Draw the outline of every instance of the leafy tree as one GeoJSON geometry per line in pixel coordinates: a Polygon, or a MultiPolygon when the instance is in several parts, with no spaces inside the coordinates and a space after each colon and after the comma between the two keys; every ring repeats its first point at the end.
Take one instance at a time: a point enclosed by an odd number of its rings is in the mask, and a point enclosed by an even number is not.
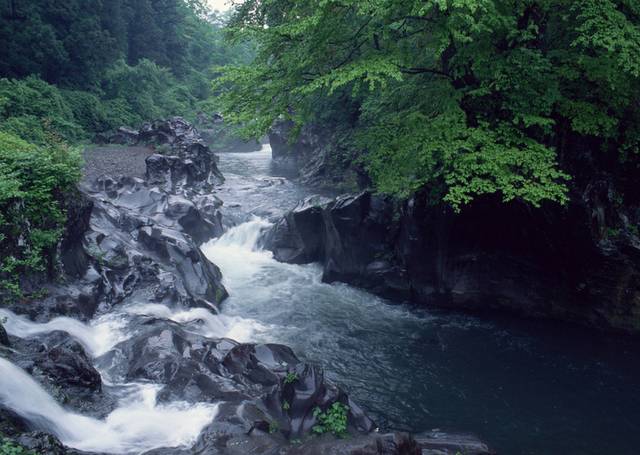
{"type": "Polygon", "coordinates": [[[79,165],[80,161],[77,150],[67,147],[53,133],[49,136],[45,147],[31,144],[9,133],[0,132],[0,249],[3,253],[0,259],[0,294],[21,295],[19,277],[36,272],[45,273],[51,271],[56,245],[63,231],[65,221],[64,204],[66,193],[73,187],[80,177],[79,165]]]}
{"type": "Polygon", "coordinates": [[[538,207],[544,200],[566,202],[569,166],[588,151],[598,165],[612,160],[599,157],[623,152],[622,159],[635,160],[639,143],[640,14],[637,2],[630,0],[358,0],[247,0],[240,5],[232,21],[232,39],[252,38],[257,44],[257,60],[251,65],[227,65],[215,86],[228,119],[245,125],[245,132],[257,136],[266,132],[276,119],[287,118],[299,123],[325,123],[327,100],[341,99],[349,113],[349,140],[366,153],[364,161],[379,190],[404,195],[425,187],[458,209],[482,194],[500,194],[505,202],[517,198],[538,207]]]}

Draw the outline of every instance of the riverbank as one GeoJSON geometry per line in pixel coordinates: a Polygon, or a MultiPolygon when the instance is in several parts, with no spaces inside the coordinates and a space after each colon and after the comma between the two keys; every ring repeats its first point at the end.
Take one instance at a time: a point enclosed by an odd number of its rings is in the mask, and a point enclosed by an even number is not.
{"type": "Polygon", "coordinates": [[[249,318],[260,324],[253,336],[255,340],[288,344],[308,362],[322,365],[330,378],[343,385],[381,427],[418,432],[439,428],[476,433],[500,453],[519,455],[565,455],[569,453],[596,455],[611,451],[632,455],[640,442],[637,424],[640,420],[640,394],[635,384],[640,374],[634,359],[640,355],[640,343],[635,337],[619,336],[561,322],[522,319],[496,312],[478,316],[432,308],[427,309],[384,299],[342,283],[322,283],[323,268],[318,264],[297,265],[278,262],[263,248],[260,237],[300,200],[309,197],[314,190],[282,177],[272,160],[268,146],[258,153],[221,153],[219,166],[227,179],[217,193],[230,204],[223,206],[224,216],[237,220],[239,225],[201,247],[206,255],[219,266],[230,295],[221,308],[221,314],[230,317],[249,318]]]}
{"type": "MultiPolygon", "coordinates": [[[[204,256],[198,245],[222,234],[220,200],[215,194],[224,181],[215,157],[190,125],[180,118],[142,126],[153,144],[164,143],[163,154],[148,155],[143,179],[132,176],[100,176],[82,186],[82,210],[69,213],[69,228],[61,245],[60,266],[65,278],[45,285],[42,298],[13,304],[0,311],[8,336],[8,346],[1,347],[0,372],[0,431],[11,440],[37,452],[64,454],[95,453],[139,453],[168,454],[221,452],[230,455],[243,455],[247,453],[334,454],[374,453],[378,454],[457,453],[489,454],[490,450],[475,437],[432,432],[416,435],[374,432],[374,423],[350,397],[315,364],[302,362],[288,346],[253,341],[263,325],[250,318],[218,314],[227,294],[219,268],[204,256]]],[[[91,172],[111,168],[111,154],[92,158],[91,172]]]]}

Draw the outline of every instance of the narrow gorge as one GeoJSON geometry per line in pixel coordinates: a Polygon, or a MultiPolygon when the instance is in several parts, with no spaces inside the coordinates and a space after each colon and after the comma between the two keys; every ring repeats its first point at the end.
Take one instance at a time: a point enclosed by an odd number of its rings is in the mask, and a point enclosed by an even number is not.
{"type": "MultiPolygon", "coordinates": [[[[225,282],[236,288],[239,272],[241,281],[253,279],[251,256],[256,245],[261,228],[269,222],[253,220],[224,231],[224,225],[277,208],[282,201],[271,197],[272,206],[255,207],[248,212],[230,200],[228,216],[220,197],[240,189],[219,172],[216,158],[190,123],[178,118],[144,125],[136,135],[137,143],[164,147],[165,152],[146,155],[144,179],[133,175],[96,177],[84,181],[61,248],[60,260],[65,279],[46,284],[46,297],[27,306],[19,302],[0,310],[7,336],[3,338],[0,391],[2,432],[38,453],[313,453],[435,453],[468,450],[480,454],[490,452],[484,444],[470,436],[431,432],[413,437],[403,433],[380,433],[364,411],[317,366],[301,362],[290,348],[260,336],[275,325],[221,310],[228,295],[225,282]],[[348,439],[311,437],[331,409],[344,416],[345,427],[338,432],[352,435],[348,439]],[[224,263],[229,270],[226,279],[214,262],[224,263]]],[[[250,191],[289,183],[282,179],[256,175],[250,191]]],[[[87,167],[101,167],[108,158],[103,154],[87,158],[87,167]]],[[[263,150],[245,155],[269,162],[263,150]]],[[[238,299],[251,288],[243,285],[234,291],[238,299]]],[[[131,160],[126,147],[120,149],[122,160],[131,160]]],[[[244,203],[259,203],[244,195],[244,203]]]]}
{"type": "Polygon", "coordinates": [[[633,0],[0,0],[0,455],[636,455],[640,454],[640,4],[633,0]]]}

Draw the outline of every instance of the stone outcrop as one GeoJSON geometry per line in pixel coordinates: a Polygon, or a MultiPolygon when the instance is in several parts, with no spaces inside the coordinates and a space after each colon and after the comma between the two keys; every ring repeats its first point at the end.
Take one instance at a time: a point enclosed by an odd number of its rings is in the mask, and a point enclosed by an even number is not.
{"type": "Polygon", "coordinates": [[[10,341],[8,337],[7,333],[0,320],[0,346],[4,346],[9,347],[10,345],[10,341]]]}
{"type": "MultiPolygon", "coordinates": [[[[128,381],[148,381],[165,385],[158,398],[164,401],[213,402],[224,401],[224,406],[216,421],[230,420],[223,426],[235,425],[237,433],[276,434],[287,439],[300,438],[310,433],[317,421],[313,411],[317,407],[325,410],[337,401],[348,406],[348,422],[352,433],[368,434],[373,428],[373,423],[345,393],[325,378],[321,370],[301,362],[287,346],[273,344],[241,344],[229,339],[210,339],[185,330],[177,324],[169,321],[142,319],[139,326],[139,332],[135,337],[116,346],[101,362],[105,364],[119,363],[112,373],[128,381]]],[[[230,440],[224,444],[233,445],[230,440]]]]}
{"type": "Polygon", "coordinates": [[[349,151],[342,146],[334,133],[330,130],[324,129],[314,125],[304,125],[292,142],[293,123],[289,121],[281,121],[275,123],[269,132],[268,136],[272,151],[273,162],[275,166],[284,171],[297,177],[301,183],[333,190],[338,189],[342,191],[354,191],[368,185],[368,179],[365,172],[358,166],[351,164],[349,158],[349,151]]]}
{"type": "Polygon", "coordinates": [[[638,225],[637,216],[617,210],[607,182],[593,182],[584,193],[575,195],[567,208],[549,205],[535,211],[520,203],[503,204],[499,200],[481,199],[458,214],[445,207],[430,205],[426,195],[420,194],[403,202],[365,192],[340,197],[332,201],[308,200],[281,219],[265,237],[264,242],[278,260],[297,263],[319,261],[324,264],[324,281],[344,281],[386,297],[429,305],[478,311],[497,310],[533,317],[561,319],[604,329],[634,332],[640,330],[640,242],[634,227],[638,225]]]}
{"type": "Polygon", "coordinates": [[[56,315],[65,315],[88,320],[98,311],[105,311],[127,299],[134,298],[140,301],[214,308],[227,296],[219,269],[202,254],[198,245],[223,233],[220,209],[222,202],[210,193],[223,179],[216,163],[217,159],[192,126],[179,117],[143,125],[138,135],[139,140],[166,145],[165,154],[153,154],[147,158],[146,179],[123,176],[102,176],[84,183],[79,193],[67,202],[67,226],[59,250],[59,274],[66,279],[37,284],[45,296],[27,305],[16,304],[12,308],[37,320],[47,320],[56,315]]]}

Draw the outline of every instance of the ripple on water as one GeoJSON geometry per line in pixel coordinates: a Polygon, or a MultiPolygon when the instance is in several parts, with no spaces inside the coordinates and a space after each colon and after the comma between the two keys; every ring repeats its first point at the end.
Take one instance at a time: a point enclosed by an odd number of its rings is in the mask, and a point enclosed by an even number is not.
{"type": "MultiPolygon", "coordinates": [[[[552,323],[492,317],[484,318],[443,312],[419,311],[400,305],[390,305],[384,300],[342,284],[328,285],[321,282],[321,269],[318,265],[299,266],[276,263],[269,253],[259,251],[251,242],[230,242],[230,233],[202,247],[205,254],[221,267],[231,297],[223,304],[222,314],[255,319],[268,328],[255,336],[261,341],[280,342],[290,345],[305,360],[322,364],[330,377],[339,383],[382,424],[420,432],[435,427],[478,433],[503,454],[563,455],[576,453],[594,455],[605,453],[636,454],[640,443],[640,348],[639,340],[621,339],[552,323]]],[[[253,192],[237,190],[255,185],[250,175],[267,175],[272,172],[264,150],[255,154],[224,154],[221,160],[222,171],[235,173],[231,186],[226,188],[225,198],[242,198],[242,209],[259,206],[271,213],[283,213],[308,194],[303,188],[292,185],[269,186],[253,192]]],[[[254,224],[241,226],[238,230],[255,229],[261,222],[245,211],[244,219],[254,224]]]]}

